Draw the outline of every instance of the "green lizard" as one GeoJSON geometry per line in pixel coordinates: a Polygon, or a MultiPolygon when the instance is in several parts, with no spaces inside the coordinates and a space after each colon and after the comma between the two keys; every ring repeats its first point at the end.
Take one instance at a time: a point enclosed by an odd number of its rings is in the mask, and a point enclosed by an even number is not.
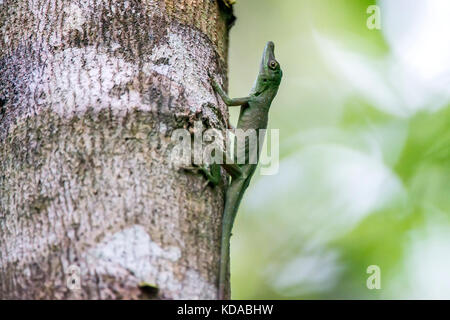
{"type": "MultiPolygon", "coordinates": [[[[258,76],[252,89],[248,97],[230,99],[220,85],[213,79],[211,79],[214,90],[218,93],[227,106],[241,106],[237,128],[242,130],[255,129],[259,135],[259,129],[266,129],[268,121],[268,114],[271,104],[277,93],[282,77],[282,73],[279,63],[275,60],[274,51],[274,43],[269,41],[265,46],[258,76]]],[[[223,299],[225,294],[225,286],[228,267],[230,242],[231,233],[234,221],[242,198],[257,167],[257,163],[248,163],[249,156],[249,144],[245,143],[241,148],[246,148],[240,152],[245,152],[247,162],[238,165],[235,161],[233,164],[212,164],[209,168],[203,167],[202,170],[210,181],[215,185],[219,183],[220,179],[220,165],[231,175],[231,182],[227,190],[225,204],[222,226],[220,271],[219,278],[219,299],[223,299]]],[[[260,148],[258,148],[257,159],[259,161],[260,148]]],[[[235,142],[235,148],[239,147],[235,142]]],[[[239,153],[235,150],[235,155],[239,153]]]]}

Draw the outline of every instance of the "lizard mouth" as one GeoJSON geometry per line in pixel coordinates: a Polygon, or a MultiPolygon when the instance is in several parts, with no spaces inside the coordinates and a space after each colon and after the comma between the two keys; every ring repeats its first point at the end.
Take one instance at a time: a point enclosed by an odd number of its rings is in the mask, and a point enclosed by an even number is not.
{"type": "Polygon", "coordinates": [[[268,41],[264,49],[263,54],[261,65],[261,72],[265,72],[266,69],[269,62],[269,61],[274,60],[275,60],[274,49],[274,44],[272,41],[268,41]]]}

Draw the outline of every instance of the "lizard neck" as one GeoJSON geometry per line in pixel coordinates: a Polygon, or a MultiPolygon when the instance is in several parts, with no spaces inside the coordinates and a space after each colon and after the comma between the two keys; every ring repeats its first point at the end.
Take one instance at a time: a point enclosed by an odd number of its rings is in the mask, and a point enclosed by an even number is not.
{"type": "Polygon", "coordinates": [[[274,99],[278,91],[278,85],[270,85],[265,88],[265,90],[260,93],[257,100],[258,100],[258,109],[260,109],[262,113],[263,112],[268,113],[272,102],[274,99]]]}

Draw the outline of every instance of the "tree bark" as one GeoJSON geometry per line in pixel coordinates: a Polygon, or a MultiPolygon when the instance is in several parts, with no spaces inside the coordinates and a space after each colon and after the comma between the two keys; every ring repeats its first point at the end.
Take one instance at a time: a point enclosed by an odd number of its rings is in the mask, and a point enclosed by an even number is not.
{"type": "Polygon", "coordinates": [[[68,1],[54,0],[0,0],[0,299],[213,299],[217,297],[221,222],[225,185],[204,188],[204,176],[185,172],[168,160],[172,147],[171,134],[177,128],[191,128],[197,119],[207,127],[226,129],[228,120],[227,108],[215,96],[208,79],[207,70],[225,80],[227,67],[228,30],[233,18],[232,12],[218,1],[204,0],[129,0],[123,1],[89,0],[68,1]],[[143,282],[157,286],[158,291],[150,286],[138,286],[143,282]]]}

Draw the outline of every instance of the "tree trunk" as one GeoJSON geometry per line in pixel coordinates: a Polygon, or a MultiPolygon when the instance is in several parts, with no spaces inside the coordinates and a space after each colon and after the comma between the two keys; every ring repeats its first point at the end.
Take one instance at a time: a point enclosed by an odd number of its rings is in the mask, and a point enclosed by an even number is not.
{"type": "Polygon", "coordinates": [[[176,128],[190,128],[197,119],[207,126],[225,130],[228,120],[227,108],[215,96],[208,79],[207,70],[224,80],[227,68],[228,30],[233,18],[232,12],[218,1],[202,0],[138,0],[116,1],[86,0],[73,1],[41,0],[0,0],[0,299],[133,299],[146,298],[169,299],[213,299],[217,297],[219,266],[220,229],[225,186],[203,188],[206,180],[202,175],[185,172],[168,160],[172,148],[171,135],[176,128]]]}

